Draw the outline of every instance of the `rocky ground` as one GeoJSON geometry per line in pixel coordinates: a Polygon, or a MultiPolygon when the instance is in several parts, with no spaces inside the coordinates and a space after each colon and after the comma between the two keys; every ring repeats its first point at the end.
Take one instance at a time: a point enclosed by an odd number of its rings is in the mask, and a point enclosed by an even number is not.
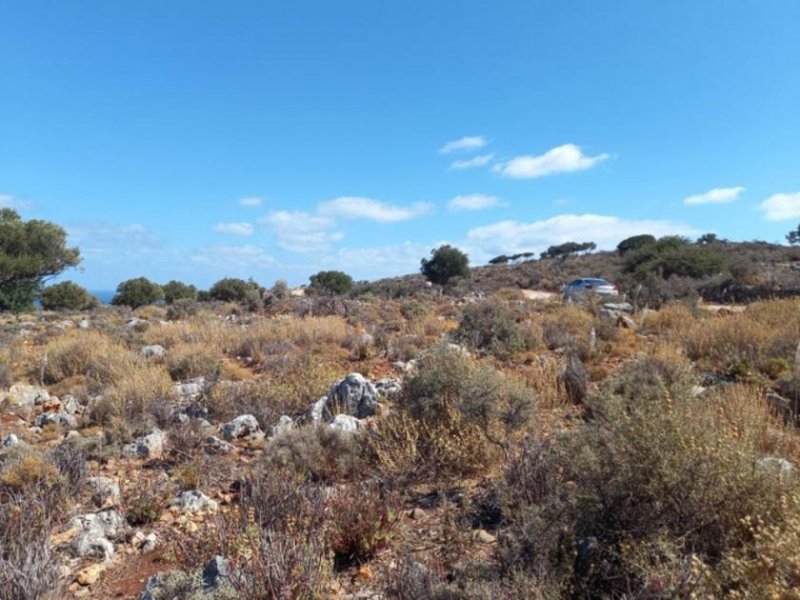
{"type": "MultiPolygon", "coordinates": [[[[509,506],[521,511],[518,467],[530,440],[549,444],[578,435],[591,424],[606,383],[628,365],[653,355],[676,371],[662,383],[689,402],[723,393],[769,403],[791,423],[799,412],[783,383],[791,373],[795,350],[776,331],[766,336],[763,322],[785,320],[789,304],[743,312],[732,307],[676,308],[635,313],[623,303],[566,308],[553,296],[521,294],[519,298],[436,300],[432,305],[371,303],[348,305],[347,316],[250,315],[220,307],[186,321],[168,321],[153,307],[128,315],[117,311],[71,316],[43,314],[5,320],[0,421],[0,496],[5,540],[13,540],[13,526],[25,527],[27,505],[32,519],[46,514],[46,536],[19,578],[31,578],[10,597],[54,597],[121,598],[413,598],[422,590],[447,589],[458,597],[517,596],[506,579],[486,575],[503,569],[522,534],[509,506]],[[454,402],[438,379],[444,369],[460,369],[448,385],[471,382],[454,402]],[[297,558],[281,575],[260,562],[268,557],[297,558]],[[726,357],[756,347],[764,353],[745,366],[726,357]],[[256,572],[285,587],[248,589],[256,572]],[[445,404],[444,422],[422,414],[439,399],[445,404]],[[491,304],[503,304],[511,321],[484,312],[491,304]],[[58,566],[55,573],[30,565],[37,561],[58,566]],[[416,591],[402,587],[405,580],[417,582],[416,591]],[[44,500],[50,493],[61,497],[51,505],[44,500]],[[470,330],[478,317],[490,320],[470,330]],[[486,326],[494,338],[480,339],[486,326]]],[[[759,469],[793,479],[796,448],[795,434],[758,408],[759,441],[753,451],[759,469]]],[[[543,586],[534,596],[546,597],[548,584],[526,573],[526,585],[543,586]]],[[[788,338],[792,340],[799,323],[794,315],[788,338]]]]}

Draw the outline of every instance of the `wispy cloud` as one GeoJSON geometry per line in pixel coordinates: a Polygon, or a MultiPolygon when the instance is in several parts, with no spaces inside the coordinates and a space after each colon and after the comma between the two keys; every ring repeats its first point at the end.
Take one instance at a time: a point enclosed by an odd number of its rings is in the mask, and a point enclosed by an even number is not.
{"type": "Polygon", "coordinates": [[[0,208],[25,209],[29,209],[33,207],[33,203],[19,198],[10,194],[0,194],[0,208]]]}
{"type": "Polygon", "coordinates": [[[484,167],[488,165],[493,159],[495,155],[494,153],[489,153],[491,154],[480,155],[470,159],[458,160],[451,163],[450,168],[452,170],[463,170],[484,167]]]}
{"type": "Polygon", "coordinates": [[[450,141],[446,143],[439,149],[439,153],[444,154],[449,154],[455,152],[476,150],[486,146],[488,142],[485,137],[481,135],[482,136],[466,136],[459,139],[450,141]]]}
{"type": "Polygon", "coordinates": [[[671,235],[693,235],[698,233],[686,224],[663,220],[636,220],[604,215],[588,214],[562,214],[543,220],[527,222],[508,220],[472,229],[467,233],[468,242],[476,256],[489,257],[494,255],[532,251],[541,251],[552,245],[572,241],[581,242],[594,241],[600,249],[612,249],[623,239],[635,235],[648,233],[656,236],[671,235]]]}
{"type": "Polygon", "coordinates": [[[432,206],[428,203],[420,202],[405,206],[395,205],[364,197],[343,196],[320,204],[317,209],[321,215],[349,219],[364,219],[384,223],[404,221],[426,214],[432,210],[432,206]]]}
{"type": "Polygon", "coordinates": [[[800,191],[793,193],[780,193],[772,195],[761,203],[760,207],[764,215],[764,218],[770,221],[781,221],[800,218],[800,191]]]}
{"type": "Polygon", "coordinates": [[[460,195],[452,198],[448,203],[448,209],[451,211],[475,211],[500,206],[502,203],[499,198],[491,195],[479,194],[472,194],[468,195],[460,195]]]}
{"type": "Polygon", "coordinates": [[[190,259],[194,264],[239,270],[256,269],[275,263],[275,259],[264,249],[258,246],[252,245],[235,246],[229,245],[216,245],[203,248],[193,253],[190,259]]]}
{"type": "Polygon", "coordinates": [[[335,220],[329,217],[314,214],[304,211],[275,211],[259,220],[268,226],[276,236],[279,244],[282,248],[295,252],[310,252],[328,250],[333,242],[339,241],[345,237],[343,233],[331,230],[335,227],[335,220]]]}
{"type": "Polygon", "coordinates": [[[715,188],[701,194],[691,195],[685,198],[683,202],[686,205],[719,204],[733,202],[745,191],[745,187],[738,186],[727,188],[715,188]]]}
{"type": "Polygon", "coordinates": [[[493,171],[505,177],[523,179],[537,178],[549,175],[587,170],[610,158],[610,154],[604,153],[593,157],[584,155],[580,147],[574,144],[566,144],[551,149],[541,155],[536,156],[530,155],[519,156],[495,165],[493,171]]]}
{"type": "Polygon", "coordinates": [[[142,225],[137,223],[120,225],[101,222],[91,222],[66,226],[69,243],[80,247],[82,256],[110,262],[129,259],[139,259],[163,252],[165,246],[163,240],[158,236],[150,232],[142,225]]]}
{"type": "Polygon", "coordinates": [[[249,197],[244,197],[239,200],[239,204],[244,207],[260,207],[263,203],[263,199],[260,197],[251,196],[249,197]]]}
{"type": "Polygon", "coordinates": [[[224,234],[242,236],[248,236],[253,234],[254,229],[252,224],[245,222],[239,222],[227,223],[221,222],[216,224],[212,227],[213,231],[224,234]]]}

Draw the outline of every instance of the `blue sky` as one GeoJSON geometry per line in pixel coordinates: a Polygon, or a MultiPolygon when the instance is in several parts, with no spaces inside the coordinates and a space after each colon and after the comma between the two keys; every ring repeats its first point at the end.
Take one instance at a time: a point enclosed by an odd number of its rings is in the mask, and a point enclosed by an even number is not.
{"type": "Polygon", "coordinates": [[[727,238],[778,241],[800,222],[800,6],[796,0],[542,1],[410,1],[186,2],[181,0],[0,2],[0,205],[16,207],[25,218],[45,218],[63,224],[84,255],[83,269],[65,275],[93,289],[112,289],[123,279],[143,275],[162,282],[175,277],[204,287],[223,276],[253,277],[267,286],[281,277],[296,285],[321,269],[341,269],[365,279],[417,271],[420,258],[444,241],[460,246],[477,265],[502,252],[537,251],[564,241],[594,241],[606,249],[633,233],[694,235],[712,230],[727,238]]]}

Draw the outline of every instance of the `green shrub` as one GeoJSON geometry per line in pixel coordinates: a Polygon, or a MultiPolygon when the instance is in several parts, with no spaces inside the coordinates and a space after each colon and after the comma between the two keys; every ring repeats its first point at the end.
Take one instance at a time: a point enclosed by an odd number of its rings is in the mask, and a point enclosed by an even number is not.
{"type": "Polygon", "coordinates": [[[43,290],[40,299],[43,308],[47,310],[57,310],[62,309],[80,311],[96,308],[99,304],[98,300],[82,287],[70,281],[65,281],[47,287],[43,290]]]}
{"type": "Polygon", "coordinates": [[[115,295],[112,299],[111,304],[116,305],[128,306],[134,308],[154,303],[164,298],[162,287],[157,284],[144,277],[140,277],[121,282],[118,286],[115,295]]]}
{"type": "Polygon", "coordinates": [[[378,468],[401,480],[415,480],[470,476],[480,473],[495,459],[498,450],[507,451],[514,434],[529,425],[534,409],[534,400],[532,391],[486,364],[476,362],[459,351],[443,346],[421,358],[417,373],[405,382],[400,410],[377,422],[375,431],[369,432],[367,442],[369,453],[378,468]]]}
{"type": "Polygon", "coordinates": [[[482,302],[466,306],[458,328],[455,332],[454,336],[457,341],[466,344],[472,351],[481,350],[490,352],[500,359],[504,359],[514,354],[534,347],[537,339],[527,334],[520,325],[516,323],[515,315],[507,306],[493,302],[482,302]]]}
{"type": "Polygon", "coordinates": [[[194,285],[187,284],[174,280],[172,280],[162,286],[165,302],[170,305],[179,300],[197,300],[197,290],[194,285]]]}
{"type": "Polygon", "coordinates": [[[698,278],[719,273],[725,269],[727,262],[725,255],[714,248],[709,246],[691,244],[686,239],[676,236],[662,237],[654,243],[647,244],[625,254],[624,267],[627,272],[632,273],[636,279],[643,279],[649,274],[655,273],[665,280],[672,276],[698,278]]]}
{"type": "Polygon", "coordinates": [[[637,250],[645,246],[656,243],[656,238],[649,234],[638,235],[632,236],[623,240],[618,244],[617,249],[618,252],[621,256],[626,254],[631,251],[637,250]]]}
{"type": "Polygon", "coordinates": [[[247,281],[235,278],[223,278],[212,285],[208,292],[210,299],[226,302],[237,302],[243,304],[250,310],[256,310],[262,306],[262,302],[263,288],[251,279],[247,281]]]}
{"type": "Polygon", "coordinates": [[[320,295],[328,296],[348,294],[353,287],[353,281],[352,277],[345,273],[340,271],[322,271],[310,277],[310,281],[309,290],[320,295]]]}
{"type": "Polygon", "coordinates": [[[167,320],[174,321],[185,319],[193,316],[197,314],[199,310],[199,306],[198,301],[188,298],[181,298],[176,300],[168,306],[166,314],[167,320]]]}
{"type": "Polygon", "coordinates": [[[606,386],[594,403],[593,418],[559,439],[552,448],[540,447],[509,475],[512,503],[506,513],[513,521],[503,558],[508,569],[540,569],[566,582],[573,597],[654,597],[686,596],[698,582],[685,579],[694,564],[712,570],[730,552],[753,543],[747,525],[756,519],[779,525],[788,514],[782,500],[795,483],[757,465],[767,441],[763,434],[770,420],[765,407],[740,388],[728,388],[715,395],[695,396],[689,388],[693,379],[684,361],[660,357],[633,364],[606,386]]]}

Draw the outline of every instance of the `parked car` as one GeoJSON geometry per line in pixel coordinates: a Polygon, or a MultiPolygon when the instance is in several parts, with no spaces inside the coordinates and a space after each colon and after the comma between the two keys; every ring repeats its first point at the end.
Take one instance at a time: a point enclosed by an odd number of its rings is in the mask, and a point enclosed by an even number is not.
{"type": "Polygon", "coordinates": [[[591,295],[610,297],[614,297],[619,296],[618,288],[613,284],[603,279],[597,278],[579,278],[562,287],[561,291],[565,300],[572,301],[584,299],[591,295]]]}

